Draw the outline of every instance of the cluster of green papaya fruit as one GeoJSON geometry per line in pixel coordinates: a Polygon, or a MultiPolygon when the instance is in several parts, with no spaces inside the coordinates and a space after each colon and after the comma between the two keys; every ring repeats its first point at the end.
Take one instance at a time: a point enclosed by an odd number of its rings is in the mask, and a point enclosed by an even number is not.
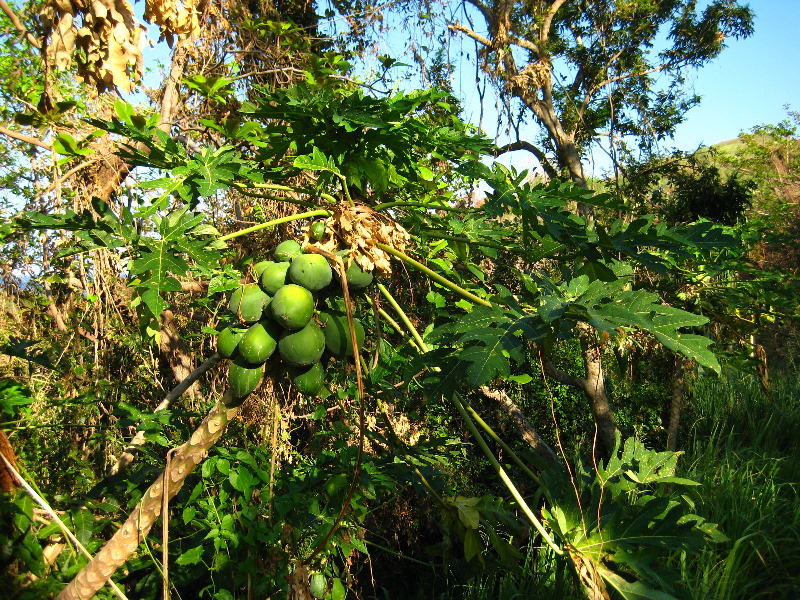
{"type": "MultiPolygon", "coordinates": [[[[326,257],[320,254],[303,252],[300,244],[292,239],[280,242],[273,252],[273,259],[256,263],[252,268],[258,282],[242,284],[231,294],[228,307],[235,320],[218,334],[217,348],[220,355],[231,360],[229,366],[230,406],[237,406],[258,387],[265,373],[265,366],[269,361],[271,374],[284,373],[291,378],[294,388],[304,395],[315,396],[323,389],[326,375],[322,357],[334,359],[353,356],[352,338],[345,313],[317,308],[318,300],[340,284],[326,257]]],[[[349,290],[363,290],[372,283],[373,274],[362,270],[354,262],[345,270],[349,290]]],[[[362,347],[365,334],[364,326],[355,318],[354,325],[358,347],[362,347]]]]}

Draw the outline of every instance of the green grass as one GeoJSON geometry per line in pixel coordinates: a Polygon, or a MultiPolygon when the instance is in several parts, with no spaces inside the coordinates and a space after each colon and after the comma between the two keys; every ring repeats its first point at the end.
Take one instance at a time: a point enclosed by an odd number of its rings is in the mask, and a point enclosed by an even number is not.
{"type": "MultiPolygon", "coordinates": [[[[680,474],[702,484],[694,500],[696,513],[718,526],[728,539],[725,543],[709,544],[696,555],[675,557],[687,598],[702,600],[793,600],[800,597],[800,378],[788,376],[776,379],[771,400],[764,396],[755,378],[730,375],[722,379],[707,377],[695,381],[685,411],[680,474]]],[[[441,600],[514,600],[530,598],[545,600],[576,600],[585,596],[568,573],[559,570],[559,564],[549,550],[531,545],[527,550],[525,565],[505,571],[481,572],[478,568],[468,584],[451,584],[447,591],[423,597],[441,600]]]]}
{"type": "Polygon", "coordinates": [[[703,484],[703,491],[696,511],[711,522],[716,522],[729,539],[726,543],[709,546],[697,556],[684,561],[683,578],[693,598],[712,598],[718,600],[799,598],[800,592],[800,385],[795,377],[787,377],[776,381],[771,401],[762,394],[754,378],[743,379],[732,376],[725,380],[703,379],[695,383],[691,408],[692,421],[683,462],[685,475],[703,484]]]}

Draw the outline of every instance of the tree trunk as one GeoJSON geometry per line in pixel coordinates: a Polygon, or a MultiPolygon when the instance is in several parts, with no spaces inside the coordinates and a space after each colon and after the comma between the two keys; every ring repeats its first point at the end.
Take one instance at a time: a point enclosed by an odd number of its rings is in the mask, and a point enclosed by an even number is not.
{"type": "Polygon", "coordinates": [[[676,452],[681,409],[685,394],[685,376],[687,365],[686,359],[680,355],[676,355],[674,359],[674,370],[672,390],[672,395],[667,433],[666,450],[676,452]]]}
{"type": "Polygon", "coordinates": [[[558,369],[549,357],[540,352],[540,357],[546,374],[560,382],[582,390],[589,401],[591,411],[595,422],[596,432],[593,448],[595,455],[601,458],[609,458],[613,451],[616,443],[618,431],[605,387],[601,356],[602,348],[590,326],[586,324],[580,324],[581,332],[581,349],[583,354],[586,377],[582,378],[574,376],[558,369]]]}
{"type": "Polygon", "coordinates": [[[602,348],[590,326],[581,323],[581,335],[580,339],[586,375],[584,392],[589,402],[596,426],[596,434],[594,446],[595,453],[604,459],[610,457],[614,449],[618,432],[613,412],[606,392],[604,371],[602,363],[602,348]]]}
{"type": "Polygon", "coordinates": [[[478,390],[482,395],[487,398],[497,402],[502,409],[511,419],[520,432],[522,437],[541,458],[548,464],[552,466],[562,466],[561,462],[556,454],[531,425],[522,411],[503,390],[494,390],[484,386],[478,390]]]}
{"type": "MultiPolygon", "coordinates": [[[[18,487],[16,479],[12,472],[7,469],[5,462],[0,460],[0,493],[13,493],[18,487]]],[[[0,429],[0,453],[6,458],[8,462],[13,468],[17,468],[17,459],[9,440],[4,432],[0,429]]]]}
{"type": "MultiPolygon", "coordinates": [[[[161,514],[164,498],[164,482],[168,481],[166,496],[168,502],[178,493],[187,478],[202,461],[209,450],[220,437],[228,424],[237,415],[239,408],[227,408],[223,402],[218,402],[188,441],[175,450],[164,473],[156,479],[130,514],[125,523],[94,557],[57,596],[55,600],[84,600],[93,597],[96,592],[102,588],[115,572],[139,546],[161,514]]],[[[230,397],[227,391],[225,401],[230,397]]]]}
{"type": "MultiPolygon", "coordinates": [[[[192,354],[185,341],[181,339],[175,322],[174,313],[170,310],[165,310],[159,316],[159,337],[160,351],[167,361],[174,375],[176,385],[187,379],[194,369],[192,354]]],[[[195,381],[186,391],[192,401],[196,399],[199,394],[199,384],[195,381]]]]}

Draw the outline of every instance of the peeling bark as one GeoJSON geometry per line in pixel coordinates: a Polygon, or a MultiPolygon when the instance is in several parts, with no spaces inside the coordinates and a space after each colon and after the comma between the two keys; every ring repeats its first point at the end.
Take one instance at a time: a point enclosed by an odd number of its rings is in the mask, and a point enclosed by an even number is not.
{"type": "Polygon", "coordinates": [[[158,476],[131,513],[123,525],[98,553],[57,596],[55,600],[82,600],[90,598],[105,585],[114,573],[137,549],[161,514],[164,496],[164,485],[167,481],[166,500],[170,500],[178,493],[187,478],[202,461],[224,431],[227,425],[237,415],[239,408],[227,408],[223,402],[229,399],[229,391],[223,401],[216,404],[188,441],[175,450],[169,463],[168,471],[158,476]]]}

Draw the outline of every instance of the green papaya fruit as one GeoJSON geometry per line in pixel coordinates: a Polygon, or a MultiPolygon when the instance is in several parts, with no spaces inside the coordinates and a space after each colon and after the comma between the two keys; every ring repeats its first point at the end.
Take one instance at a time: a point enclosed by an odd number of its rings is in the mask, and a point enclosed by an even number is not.
{"type": "Polygon", "coordinates": [[[312,318],[314,311],[314,301],[313,296],[309,290],[296,284],[287,284],[277,290],[270,303],[270,311],[275,321],[287,330],[299,330],[306,326],[312,318]]]}
{"type": "Polygon", "coordinates": [[[274,322],[268,320],[264,320],[251,326],[246,332],[241,339],[238,346],[238,352],[239,356],[252,365],[256,365],[264,363],[273,353],[277,346],[277,341],[280,336],[281,328],[274,322]]]}
{"type": "MultiPolygon", "coordinates": [[[[318,319],[322,326],[327,350],[334,356],[338,358],[353,356],[352,338],[348,324],[347,318],[346,314],[333,312],[323,312],[319,314],[318,319]]],[[[354,327],[356,335],[357,346],[360,351],[363,346],[365,335],[365,330],[360,320],[354,318],[354,327]]]]}
{"type": "Polygon", "coordinates": [[[294,332],[285,331],[278,343],[278,349],[281,356],[287,363],[296,366],[309,366],[319,361],[325,349],[325,337],[320,328],[315,322],[311,321],[303,328],[294,332]]]}
{"type": "Polygon", "coordinates": [[[230,326],[223,329],[219,334],[217,338],[217,350],[220,355],[225,358],[230,358],[233,356],[240,341],[248,329],[230,326]]]}
{"type": "Polygon", "coordinates": [[[317,599],[321,599],[324,597],[327,587],[327,581],[325,577],[322,573],[314,573],[310,576],[309,585],[309,590],[313,598],[317,599]]]}
{"type": "Polygon", "coordinates": [[[287,262],[291,260],[302,253],[302,249],[299,243],[294,240],[285,240],[276,246],[273,252],[273,255],[276,261],[281,262],[287,262]]]}
{"type": "Polygon", "coordinates": [[[265,293],[257,284],[251,283],[241,285],[235,290],[231,297],[229,304],[229,309],[239,318],[246,323],[255,323],[261,319],[265,307],[270,301],[270,296],[265,293]]]}
{"type": "Polygon", "coordinates": [[[329,478],[325,484],[324,489],[325,489],[325,493],[329,498],[333,498],[341,494],[346,488],[349,482],[348,476],[344,473],[337,473],[329,478]]]}
{"type": "Polygon", "coordinates": [[[292,379],[295,389],[305,396],[315,396],[323,388],[325,381],[325,372],[324,368],[320,362],[314,362],[308,369],[298,370],[292,379]]]}
{"type": "Polygon", "coordinates": [[[305,288],[311,291],[319,291],[329,285],[333,276],[333,272],[326,258],[319,254],[301,254],[293,259],[289,268],[288,275],[292,282],[305,288]]]}
{"type": "Polygon", "coordinates": [[[264,270],[270,265],[275,264],[273,261],[267,260],[263,260],[254,264],[252,269],[256,279],[260,278],[264,270]]]}
{"type": "Polygon", "coordinates": [[[317,220],[312,223],[310,229],[310,237],[317,241],[321,240],[325,237],[326,231],[326,226],[325,222],[321,220],[317,220]]]}
{"type": "Polygon", "coordinates": [[[347,269],[345,273],[349,290],[354,291],[360,291],[365,289],[373,282],[374,276],[371,271],[364,271],[354,260],[347,269]]]}
{"type": "Polygon", "coordinates": [[[260,279],[261,287],[269,294],[274,295],[280,287],[284,286],[287,282],[287,272],[291,263],[287,262],[280,262],[278,263],[272,263],[263,270],[260,279]]]}
{"type": "Polygon", "coordinates": [[[229,384],[231,395],[231,399],[225,406],[233,407],[238,406],[243,402],[245,398],[255,390],[261,382],[263,374],[263,364],[255,367],[242,364],[236,361],[232,361],[229,366],[229,384]]]}

